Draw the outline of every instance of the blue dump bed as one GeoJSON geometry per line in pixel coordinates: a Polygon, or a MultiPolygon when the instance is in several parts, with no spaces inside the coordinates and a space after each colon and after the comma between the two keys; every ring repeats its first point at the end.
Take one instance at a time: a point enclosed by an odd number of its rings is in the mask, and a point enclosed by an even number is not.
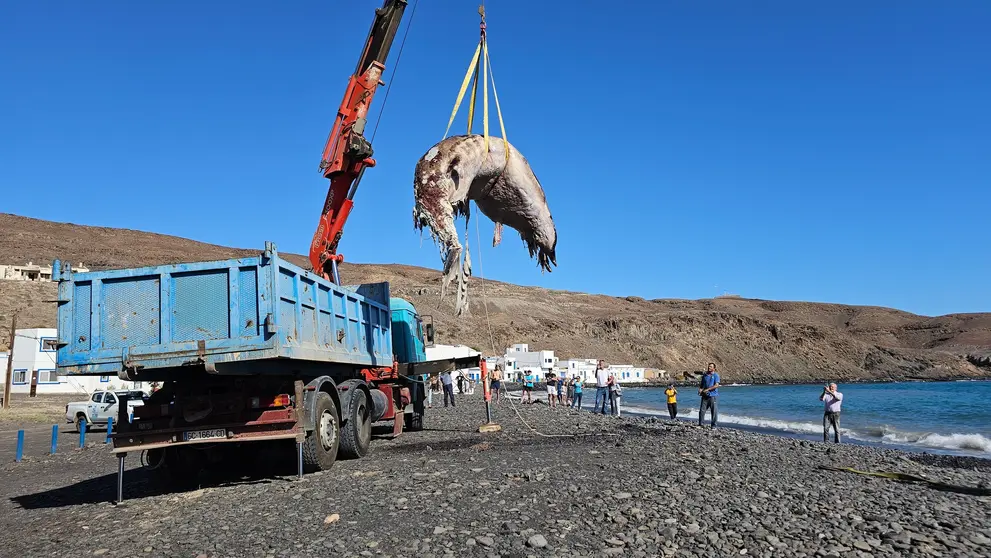
{"type": "Polygon", "coordinates": [[[304,361],[361,367],[392,366],[393,358],[388,282],[342,288],[280,258],[273,244],[267,242],[265,251],[256,257],[75,274],[58,260],[53,267],[59,285],[57,370],[59,375],[116,375],[123,370],[177,369],[186,366],[203,366],[209,372],[240,374],[250,366],[254,373],[285,371],[284,363],[304,361]]]}

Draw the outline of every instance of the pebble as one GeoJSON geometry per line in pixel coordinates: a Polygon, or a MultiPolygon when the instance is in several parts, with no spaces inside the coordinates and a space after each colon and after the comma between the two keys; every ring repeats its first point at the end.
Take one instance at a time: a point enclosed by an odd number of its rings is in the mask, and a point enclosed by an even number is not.
{"type": "Polygon", "coordinates": [[[543,535],[539,534],[535,534],[528,538],[527,543],[530,547],[535,548],[542,548],[546,547],[548,543],[546,539],[543,535]]]}
{"type": "Polygon", "coordinates": [[[104,452],[81,450],[17,464],[18,474],[0,486],[0,528],[9,534],[29,524],[46,524],[29,537],[7,537],[4,544],[5,556],[85,556],[113,541],[103,557],[146,549],[142,555],[281,558],[366,557],[552,556],[717,557],[721,556],[878,558],[892,556],[991,557],[986,498],[969,496],[821,469],[822,463],[836,463],[866,470],[904,470],[943,482],[971,486],[991,482],[991,461],[912,455],[888,449],[848,445],[825,449],[822,444],[728,429],[706,430],[662,420],[606,417],[537,405],[516,405],[523,418],[543,433],[614,433],[619,435],[545,439],[522,426],[509,405],[493,405],[493,417],[504,429],[494,436],[475,432],[485,412],[477,398],[459,396],[457,408],[428,410],[424,432],[408,432],[395,439],[375,438],[371,454],[360,460],[339,460],[331,470],[294,482],[292,455],[283,473],[269,473],[229,483],[203,479],[204,490],[191,497],[151,491],[148,477],[135,467],[124,477],[128,519],[117,519],[103,502],[114,495],[112,483],[96,482],[116,465],[104,452]],[[267,538],[272,530],[291,534],[282,544],[267,538]],[[839,507],[827,497],[827,489],[842,495],[839,507]],[[406,489],[397,495],[394,487],[402,482],[406,489]]]}

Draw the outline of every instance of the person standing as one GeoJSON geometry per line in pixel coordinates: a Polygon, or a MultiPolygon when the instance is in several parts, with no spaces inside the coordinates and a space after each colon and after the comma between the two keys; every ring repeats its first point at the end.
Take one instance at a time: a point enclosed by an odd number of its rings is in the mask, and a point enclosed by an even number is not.
{"type": "Polygon", "coordinates": [[[533,403],[532,391],[534,386],[534,378],[532,372],[528,370],[524,373],[523,380],[523,393],[521,399],[521,403],[533,403]]]}
{"type": "Polygon", "coordinates": [[[619,417],[620,415],[620,402],[622,390],[617,378],[611,374],[610,379],[609,393],[610,397],[610,411],[612,415],[619,417]]]}
{"type": "Polygon", "coordinates": [[[608,384],[609,374],[607,370],[607,366],[603,360],[598,360],[597,367],[595,372],[596,384],[596,394],[595,403],[593,408],[593,412],[601,412],[604,416],[606,413],[605,409],[608,396],[608,384]],[[601,398],[601,410],[599,408],[601,398]]]}
{"type": "Polygon", "coordinates": [[[701,427],[703,422],[706,411],[709,410],[711,414],[711,428],[716,427],[718,415],[717,402],[720,377],[716,370],[716,365],[709,362],[707,370],[701,379],[698,392],[701,398],[698,423],[701,427]]]}
{"type": "Polygon", "coordinates": [[[667,406],[670,419],[674,420],[677,416],[677,391],[673,383],[671,383],[664,393],[667,398],[667,406]]]}
{"type": "Polygon", "coordinates": [[[556,403],[557,385],[556,376],[552,373],[548,373],[546,377],[546,387],[549,407],[554,408],[556,403]]]}
{"type": "Polygon", "coordinates": [[[557,402],[559,406],[564,406],[564,393],[565,385],[566,381],[564,376],[558,376],[556,385],[557,387],[557,402]]]}
{"type": "Polygon", "coordinates": [[[566,397],[565,401],[568,407],[572,407],[574,400],[574,377],[569,377],[566,382],[566,397]]]}
{"type": "Polygon", "coordinates": [[[453,408],[455,405],[453,381],[450,370],[440,374],[441,382],[443,384],[444,398],[444,408],[448,407],[448,399],[450,399],[450,404],[453,408]]]}
{"type": "Polygon", "coordinates": [[[501,383],[502,379],[502,370],[501,365],[496,365],[491,375],[490,392],[491,399],[494,403],[498,403],[500,399],[500,392],[502,385],[501,383]]]}
{"type": "Polygon", "coordinates": [[[828,442],[828,435],[831,427],[834,432],[834,443],[840,443],[840,411],[843,398],[843,394],[837,391],[837,383],[829,383],[824,389],[819,399],[824,402],[823,433],[824,442],[828,442]]]}
{"type": "Polygon", "coordinates": [[[580,410],[581,408],[583,389],[583,379],[581,375],[579,375],[574,378],[573,382],[574,386],[574,398],[571,406],[580,410]]]}

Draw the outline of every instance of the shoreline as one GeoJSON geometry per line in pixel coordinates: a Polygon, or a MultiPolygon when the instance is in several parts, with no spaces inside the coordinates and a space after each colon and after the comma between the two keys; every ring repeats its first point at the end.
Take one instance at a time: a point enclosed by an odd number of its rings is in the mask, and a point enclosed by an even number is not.
{"type": "MultiPolygon", "coordinates": [[[[884,449],[892,449],[909,454],[928,455],[943,455],[978,460],[991,466],[991,454],[973,449],[929,446],[907,442],[893,442],[880,439],[876,440],[864,439],[857,433],[845,427],[842,444],[884,449]]],[[[723,414],[720,418],[717,428],[724,428],[809,442],[821,442],[821,435],[817,433],[795,431],[782,428],[735,422],[731,419],[725,419],[723,414]]],[[[641,404],[630,406],[621,403],[622,417],[635,417],[670,422],[666,409],[645,407],[641,404]]],[[[697,409],[690,407],[682,407],[674,424],[686,423],[697,427],[697,409]]],[[[594,390],[591,390],[592,400],[587,399],[583,401],[582,411],[594,414],[591,410],[594,398],[594,390]]],[[[537,406],[547,407],[545,395],[535,388],[537,406]]],[[[522,391],[507,391],[518,403],[522,391]]],[[[481,390],[476,390],[475,394],[462,396],[481,398],[481,390]]],[[[776,420],[756,417],[741,417],[750,420],[776,420]]],[[[637,386],[641,387],[657,387],[655,386],[637,386]]]]}

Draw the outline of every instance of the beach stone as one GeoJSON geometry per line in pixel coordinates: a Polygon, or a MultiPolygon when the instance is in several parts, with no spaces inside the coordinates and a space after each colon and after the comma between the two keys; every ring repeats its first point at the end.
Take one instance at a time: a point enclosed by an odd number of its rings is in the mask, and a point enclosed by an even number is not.
{"type": "Polygon", "coordinates": [[[495,546],[495,542],[493,538],[486,536],[480,536],[475,539],[481,545],[487,547],[491,547],[495,546]]]}
{"type": "Polygon", "coordinates": [[[542,548],[546,547],[548,543],[546,539],[543,535],[539,534],[535,534],[528,538],[527,543],[530,547],[535,548],[542,548]]]}
{"type": "Polygon", "coordinates": [[[973,533],[968,536],[969,540],[975,544],[985,546],[991,546],[991,540],[987,537],[980,533],[973,533]]]}
{"type": "Polygon", "coordinates": [[[632,494],[628,492],[620,492],[615,495],[616,500],[617,499],[621,499],[620,500],[632,498],[632,494]]]}

